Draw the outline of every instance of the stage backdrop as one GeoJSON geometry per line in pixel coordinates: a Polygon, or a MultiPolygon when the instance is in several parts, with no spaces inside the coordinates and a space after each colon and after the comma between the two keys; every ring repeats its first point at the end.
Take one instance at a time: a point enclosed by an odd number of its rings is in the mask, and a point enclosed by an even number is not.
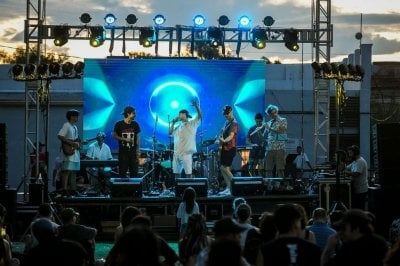
{"type": "MultiPolygon", "coordinates": [[[[254,123],[254,115],[258,112],[263,112],[265,108],[264,100],[265,90],[265,63],[261,61],[223,60],[162,59],[85,59],[84,92],[83,139],[87,140],[96,136],[97,132],[102,131],[106,134],[106,141],[114,152],[118,150],[118,143],[112,137],[112,133],[115,122],[124,118],[121,113],[126,105],[135,106],[137,115],[136,120],[141,126],[141,148],[152,149],[153,139],[156,144],[157,149],[169,146],[173,140],[168,135],[168,123],[178,115],[179,110],[187,109],[194,118],[196,114],[195,108],[191,104],[192,99],[198,101],[203,112],[203,120],[197,132],[198,151],[206,151],[206,148],[199,146],[202,141],[213,139],[219,134],[225,120],[222,111],[224,105],[233,105],[235,117],[239,123],[239,145],[245,145],[245,137],[248,130],[254,123]]],[[[216,144],[207,148],[212,149],[216,144]]]]}

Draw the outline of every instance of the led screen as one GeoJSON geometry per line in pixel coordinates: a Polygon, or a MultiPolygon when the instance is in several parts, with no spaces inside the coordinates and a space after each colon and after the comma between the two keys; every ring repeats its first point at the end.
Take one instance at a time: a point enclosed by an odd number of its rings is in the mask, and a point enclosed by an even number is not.
{"type": "Polygon", "coordinates": [[[171,120],[176,117],[180,109],[187,109],[194,118],[196,114],[195,109],[191,104],[192,99],[198,101],[203,113],[202,122],[197,132],[198,151],[212,150],[214,145],[203,147],[200,143],[213,139],[219,134],[225,121],[222,111],[224,105],[233,105],[235,117],[239,124],[238,145],[245,145],[245,138],[247,131],[254,123],[254,114],[264,110],[265,80],[265,63],[261,61],[227,60],[162,59],[85,59],[84,93],[83,136],[86,140],[95,137],[98,131],[103,131],[106,135],[106,141],[115,153],[118,149],[118,142],[112,138],[112,133],[115,122],[124,118],[122,112],[125,106],[130,105],[136,108],[137,115],[136,120],[141,128],[141,149],[152,149],[154,143],[156,148],[168,147],[174,141],[168,135],[168,125],[171,120]]]}

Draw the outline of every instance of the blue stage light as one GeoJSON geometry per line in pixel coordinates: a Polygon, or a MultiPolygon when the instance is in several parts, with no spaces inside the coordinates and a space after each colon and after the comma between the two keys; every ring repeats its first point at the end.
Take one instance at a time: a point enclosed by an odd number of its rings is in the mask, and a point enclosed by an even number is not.
{"type": "Polygon", "coordinates": [[[112,14],[110,13],[108,14],[104,17],[104,19],[105,23],[109,25],[114,23],[116,21],[116,17],[112,14]]]}
{"type": "Polygon", "coordinates": [[[205,20],[204,16],[200,15],[196,15],[193,20],[195,26],[200,26],[204,25],[205,21],[205,20]]]}
{"type": "Polygon", "coordinates": [[[247,16],[241,16],[239,19],[239,27],[248,27],[250,23],[250,18],[247,16]]]}
{"type": "Polygon", "coordinates": [[[153,20],[156,25],[160,25],[164,24],[166,20],[164,16],[160,14],[156,15],[153,19],[153,20]]]}

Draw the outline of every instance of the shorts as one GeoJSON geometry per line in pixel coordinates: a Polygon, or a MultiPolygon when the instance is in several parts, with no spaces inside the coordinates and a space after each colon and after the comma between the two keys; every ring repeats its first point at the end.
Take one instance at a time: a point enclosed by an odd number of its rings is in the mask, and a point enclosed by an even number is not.
{"type": "Polygon", "coordinates": [[[233,160],[236,154],[236,148],[231,148],[233,149],[227,150],[222,149],[221,152],[220,161],[222,166],[228,166],[228,167],[232,165],[233,160]]]}
{"type": "Polygon", "coordinates": [[[185,173],[185,174],[190,175],[192,174],[192,155],[191,153],[189,154],[185,154],[177,155],[179,154],[174,154],[173,161],[173,173],[176,174],[180,174],[184,169],[185,173]]]}

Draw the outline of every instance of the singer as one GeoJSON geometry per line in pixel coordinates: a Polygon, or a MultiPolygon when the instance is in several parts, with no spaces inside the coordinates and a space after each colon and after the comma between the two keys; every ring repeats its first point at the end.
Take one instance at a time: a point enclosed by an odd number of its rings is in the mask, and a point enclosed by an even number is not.
{"type": "Polygon", "coordinates": [[[134,120],[136,116],[136,110],[131,106],[126,106],[123,111],[124,119],[117,122],[114,127],[113,136],[114,139],[118,140],[119,146],[118,161],[119,159],[119,177],[138,177],[138,168],[140,153],[140,138],[139,134],[141,130],[139,124],[134,120]]]}
{"type": "Polygon", "coordinates": [[[197,152],[196,145],[196,133],[201,121],[202,117],[202,113],[197,102],[192,100],[192,106],[196,107],[197,115],[194,119],[190,120],[187,119],[192,118],[187,109],[183,109],[179,111],[178,117],[174,118],[169,128],[169,135],[173,135],[174,139],[173,171],[176,178],[181,176],[183,169],[186,177],[192,177],[192,159],[193,153],[197,152]]]}

